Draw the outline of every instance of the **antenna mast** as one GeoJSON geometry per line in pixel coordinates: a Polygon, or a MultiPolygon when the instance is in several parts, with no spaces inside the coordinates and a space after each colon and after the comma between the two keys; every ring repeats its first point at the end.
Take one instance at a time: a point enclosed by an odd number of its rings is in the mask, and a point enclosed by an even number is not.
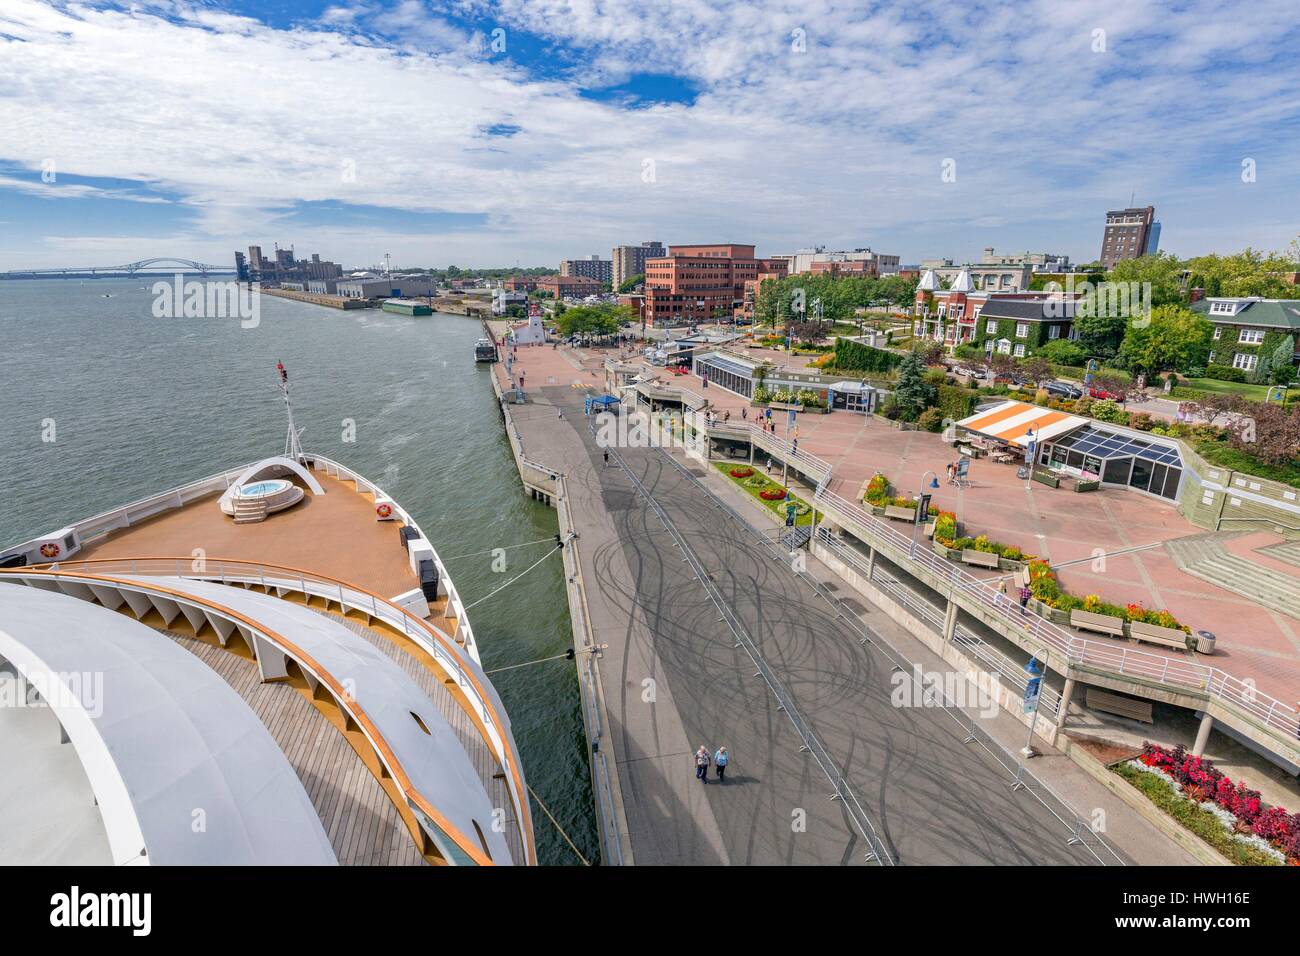
{"type": "Polygon", "coordinates": [[[303,453],[300,442],[301,429],[296,428],[290,395],[287,370],[281,361],[277,361],[278,385],[285,405],[288,421],[284,457],[296,462],[301,462],[303,458],[303,453]]]}

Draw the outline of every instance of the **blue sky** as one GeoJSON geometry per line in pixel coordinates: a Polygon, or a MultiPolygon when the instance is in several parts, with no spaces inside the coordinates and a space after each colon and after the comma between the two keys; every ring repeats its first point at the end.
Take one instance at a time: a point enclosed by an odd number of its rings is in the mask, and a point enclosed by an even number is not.
{"type": "Polygon", "coordinates": [[[549,264],[644,240],[754,242],[765,255],[812,245],[876,248],[905,258],[977,259],[985,246],[1096,258],[1104,210],[1136,202],[1157,206],[1164,248],[1183,254],[1287,246],[1300,224],[1300,89],[1294,0],[991,2],[812,0],[744,4],[695,0],[364,0],[357,2],[215,0],[59,3],[6,0],[0,18],[0,268],[107,264],[166,254],[222,263],[249,243],[289,245],[352,265],[374,263],[386,252],[411,265],[549,264]]]}

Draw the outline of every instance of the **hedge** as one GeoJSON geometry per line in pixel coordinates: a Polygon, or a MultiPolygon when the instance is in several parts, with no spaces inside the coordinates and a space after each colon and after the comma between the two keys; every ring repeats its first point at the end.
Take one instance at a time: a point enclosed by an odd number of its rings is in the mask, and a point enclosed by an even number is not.
{"type": "Polygon", "coordinates": [[[936,387],[938,392],[936,406],[942,413],[944,418],[954,421],[959,421],[970,416],[974,413],[978,397],[975,391],[957,386],[941,384],[936,387]]]}
{"type": "Polygon", "coordinates": [[[902,357],[896,353],[875,348],[840,337],[835,343],[835,368],[847,371],[888,372],[900,363],[902,357]]]}

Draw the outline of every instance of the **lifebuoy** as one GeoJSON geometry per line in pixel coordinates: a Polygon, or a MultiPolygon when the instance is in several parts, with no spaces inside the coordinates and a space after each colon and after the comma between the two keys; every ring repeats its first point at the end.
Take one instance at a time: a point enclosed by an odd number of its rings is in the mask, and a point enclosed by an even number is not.
{"type": "Polygon", "coordinates": [[[40,553],[43,557],[52,559],[58,557],[61,552],[59,544],[52,542],[48,542],[40,546],[40,553]]]}
{"type": "Polygon", "coordinates": [[[390,518],[393,513],[393,507],[387,503],[379,503],[376,508],[376,513],[379,518],[384,519],[390,518]]]}

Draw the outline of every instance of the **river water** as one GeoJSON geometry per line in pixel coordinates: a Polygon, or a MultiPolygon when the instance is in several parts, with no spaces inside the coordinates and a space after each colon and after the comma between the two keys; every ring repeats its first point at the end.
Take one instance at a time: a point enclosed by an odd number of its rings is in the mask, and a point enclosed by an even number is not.
{"type": "MultiPolygon", "coordinates": [[[[412,318],[371,310],[345,311],[263,296],[257,327],[243,328],[238,318],[154,318],[152,279],[0,281],[0,545],[14,543],[104,510],[284,450],[285,420],[275,381],[275,362],[281,359],[289,370],[303,446],[346,464],[380,484],[411,511],[445,559],[466,603],[474,602],[543,555],[558,527],[555,512],[523,495],[485,366],[473,362],[473,345],[483,334],[479,320],[450,315],[412,318]],[[491,548],[508,548],[506,574],[492,569],[491,548]]],[[[492,678],[510,715],[529,783],[587,858],[597,859],[598,849],[575,670],[564,659],[496,673],[492,678]]],[[[470,613],[486,670],[562,654],[571,641],[561,562],[555,557],[470,613]]],[[[576,864],[576,857],[534,800],[533,814],[540,861],[545,864],[576,864]]]]}

